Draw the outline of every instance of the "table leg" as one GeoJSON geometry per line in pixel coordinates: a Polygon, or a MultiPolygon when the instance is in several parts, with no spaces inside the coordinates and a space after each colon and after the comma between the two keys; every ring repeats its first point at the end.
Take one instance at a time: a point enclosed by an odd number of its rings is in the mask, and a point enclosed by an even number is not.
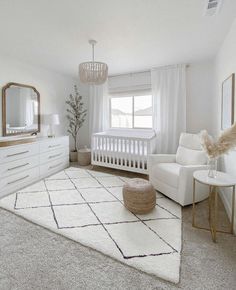
{"type": "Polygon", "coordinates": [[[195,178],[193,178],[193,200],[192,215],[192,226],[195,227],[195,178]]]}
{"type": "Polygon", "coordinates": [[[210,225],[211,223],[211,200],[212,190],[212,186],[209,186],[209,195],[208,200],[209,214],[208,218],[209,222],[210,225]]]}
{"type": "Polygon", "coordinates": [[[232,209],[231,224],[231,232],[233,235],[234,231],[234,218],[235,204],[235,185],[233,186],[232,199],[232,209]]]}
{"type": "Polygon", "coordinates": [[[215,187],[214,198],[215,196],[214,201],[214,217],[213,232],[213,241],[216,242],[216,238],[217,224],[218,223],[217,220],[218,204],[218,191],[217,187],[215,187]]]}

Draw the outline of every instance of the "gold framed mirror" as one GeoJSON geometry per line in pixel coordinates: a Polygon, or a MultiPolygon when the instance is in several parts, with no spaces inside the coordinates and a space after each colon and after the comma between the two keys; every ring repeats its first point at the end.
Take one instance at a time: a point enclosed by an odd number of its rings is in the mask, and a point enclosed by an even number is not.
{"type": "Polygon", "coordinates": [[[2,128],[3,136],[7,136],[16,135],[36,133],[40,132],[40,95],[36,88],[32,86],[18,83],[11,82],[2,87],[2,128]]]}

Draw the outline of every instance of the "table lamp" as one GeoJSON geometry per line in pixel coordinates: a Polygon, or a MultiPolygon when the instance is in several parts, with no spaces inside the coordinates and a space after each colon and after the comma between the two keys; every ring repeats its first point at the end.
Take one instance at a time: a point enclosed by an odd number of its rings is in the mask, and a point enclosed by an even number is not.
{"type": "Polygon", "coordinates": [[[60,123],[59,119],[59,115],[57,114],[51,114],[50,116],[49,114],[48,121],[49,129],[48,133],[48,137],[50,138],[55,137],[55,133],[54,128],[55,125],[59,125],[60,123]]]}

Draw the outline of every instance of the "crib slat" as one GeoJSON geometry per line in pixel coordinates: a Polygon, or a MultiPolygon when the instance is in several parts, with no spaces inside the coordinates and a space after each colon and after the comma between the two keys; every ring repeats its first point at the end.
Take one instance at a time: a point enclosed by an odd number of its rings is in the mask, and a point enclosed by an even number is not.
{"type": "Polygon", "coordinates": [[[124,140],[125,139],[121,138],[121,153],[123,153],[124,149],[124,140]]]}
{"type": "Polygon", "coordinates": [[[103,155],[104,163],[107,163],[107,152],[106,154],[107,150],[107,140],[105,135],[103,138],[103,148],[104,146],[103,151],[103,155]]]}
{"type": "Polygon", "coordinates": [[[116,165],[119,165],[119,160],[118,159],[119,155],[118,157],[118,152],[119,148],[118,147],[118,138],[117,137],[115,138],[116,142],[116,146],[115,155],[116,165]]]}
{"type": "Polygon", "coordinates": [[[102,135],[101,142],[101,146],[102,148],[101,151],[102,149],[101,154],[101,161],[104,162],[104,138],[102,135]]]}
{"type": "Polygon", "coordinates": [[[93,160],[93,161],[97,161],[97,152],[96,139],[97,139],[96,136],[93,136],[92,139],[92,148],[94,149],[93,152],[92,156],[93,160]]]}
{"type": "Polygon", "coordinates": [[[109,145],[108,140],[109,142],[108,137],[106,137],[106,163],[108,163],[109,158],[109,154],[108,145],[108,143],[109,145]]]}
{"type": "Polygon", "coordinates": [[[112,151],[113,163],[115,166],[115,138],[112,138],[112,151]]]}
{"type": "Polygon", "coordinates": [[[140,166],[140,140],[138,140],[137,143],[137,167],[139,170],[140,166]]]}
{"type": "Polygon", "coordinates": [[[109,140],[107,136],[106,138],[106,162],[108,165],[109,156],[109,152],[108,148],[109,140]]]}
{"type": "Polygon", "coordinates": [[[94,136],[93,134],[92,141],[92,147],[93,145],[92,150],[94,154],[94,161],[98,161],[96,159],[97,153],[96,138],[95,134],[94,136]]]}
{"type": "Polygon", "coordinates": [[[123,152],[121,148],[122,144],[121,146],[123,140],[124,139],[120,138],[120,146],[119,150],[120,152],[119,159],[120,159],[119,163],[122,167],[123,163],[123,152]]]}
{"type": "Polygon", "coordinates": [[[146,141],[142,141],[142,169],[146,168],[145,167],[145,153],[146,141]]]}
{"type": "Polygon", "coordinates": [[[124,139],[124,154],[123,152],[124,158],[123,157],[124,161],[124,166],[127,167],[127,155],[128,157],[127,150],[127,145],[128,139],[124,139]]]}
{"type": "Polygon", "coordinates": [[[134,138],[133,145],[134,145],[133,148],[132,157],[133,155],[133,167],[136,168],[136,162],[135,158],[136,150],[136,144],[137,140],[135,139],[134,138]]]}
{"type": "Polygon", "coordinates": [[[123,157],[121,148],[122,138],[119,138],[119,163],[118,164],[122,166],[122,159],[123,157]]]}
{"type": "Polygon", "coordinates": [[[106,141],[106,137],[104,137],[104,148],[103,153],[104,157],[104,161],[106,164],[107,154],[106,151],[107,153],[106,143],[107,145],[106,141]]]}
{"type": "Polygon", "coordinates": [[[101,139],[99,135],[98,141],[98,145],[99,149],[98,154],[99,160],[97,161],[101,162],[101,139]]]}
{"type": "Polygon", "coordinates": [[[113,140],[111,136],[110,139],[110,154],[111,158],[110,163],[113,164],[113,143],[112,145],[113,140]]]}
{"type": "Polygon", "coordinates": [[[108,154],[107,152],[108,156],[108,163],[111,163],[111,139],[108,135],[108,154]]]}
{"type": "Polygon", "coordinates": [[[129,162],[129,167],[131,167],[131,141],[133,141],[129,139],[128,142],[128,148],[129,162]]]}
{"type": "Polygon", "coordinates": [[[116,164],[119,165],[119,138],[116,137],[116,164]]]}

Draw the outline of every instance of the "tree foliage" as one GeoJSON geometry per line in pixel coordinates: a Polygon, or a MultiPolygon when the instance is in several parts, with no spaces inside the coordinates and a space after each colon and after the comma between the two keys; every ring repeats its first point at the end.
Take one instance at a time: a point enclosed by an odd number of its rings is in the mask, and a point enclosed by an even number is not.
{"type": "Polygon", "coordinates": [[[77,151],[78,134],[79,130],[82,126],[85,120],[86,114],[87,116],[87,111],[84,107],[84,103],[82,101],[82,96],[79,94],[77,86],[75,84],[74,89],[74,94],[70,94],[68,100],[66,100],[67,107],[66,112],[67,110],[67,114],[66,116],[69,122],[68,128],[67,132],[71,135],[74,141],[74,151],[77,151]]]}

